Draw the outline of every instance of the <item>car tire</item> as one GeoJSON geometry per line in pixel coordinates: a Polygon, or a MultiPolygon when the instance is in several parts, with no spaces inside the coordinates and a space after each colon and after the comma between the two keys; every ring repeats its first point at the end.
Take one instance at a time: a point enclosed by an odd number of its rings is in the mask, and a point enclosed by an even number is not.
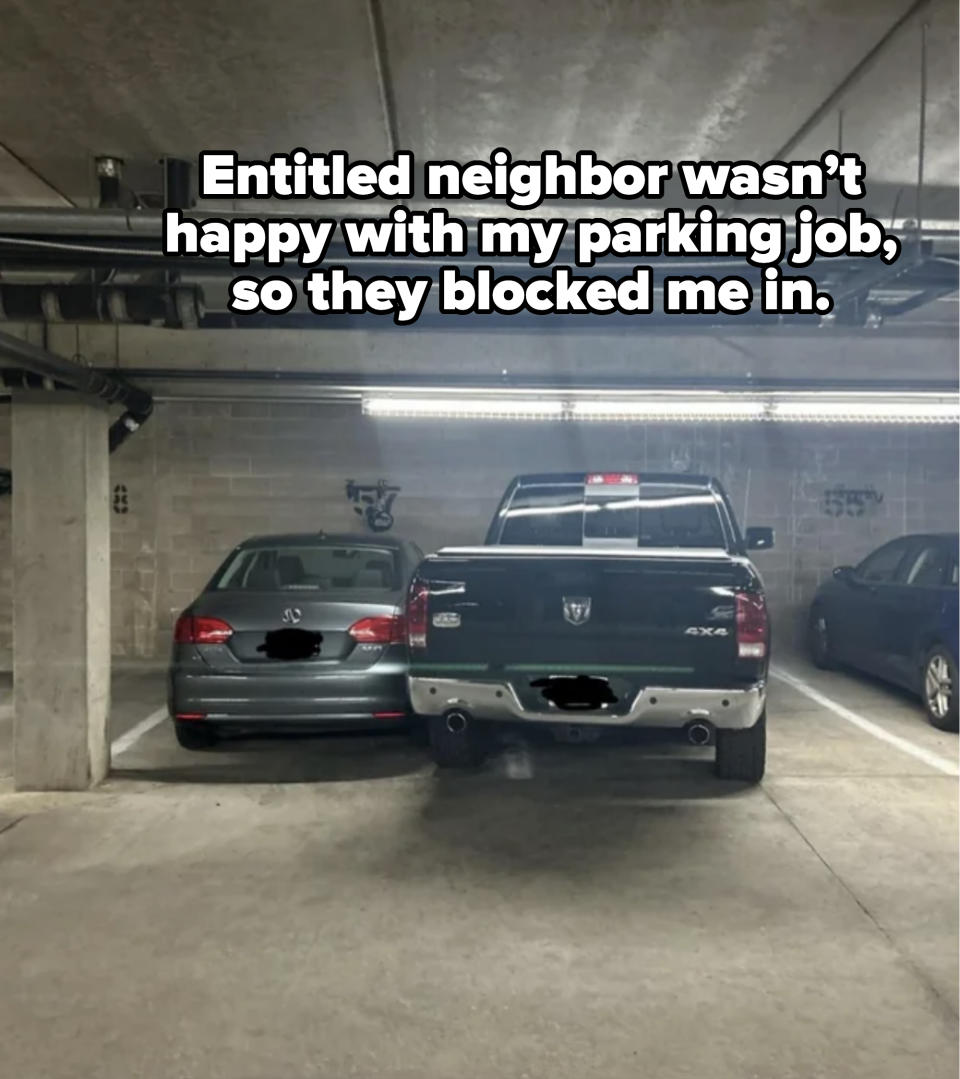
{"type": "Polygon", "coordinates": [[[716,743],[715,772],[720,779],[735,780],[753,784],[758,783],[763,777],[765,769],[766,743],[766,712],[764,711],[753,727],[742,730],[716,730],[716,743]]]}
{"type": "Polygon", "coordinates": [[[475,724],[469,721],[461,730],[451,730],[446,716],[432,716],[428,718],[427,726],[431,756],[439,768],[471,768],[480,764],[483,756],[480,739],[475,724]]]}
{"type": "Polygon", "coordinates": [[[826,615],[821,609],[814,609],[810,616],[808,630],[808,646],[812,661],[816,667],[826,670],[834,669],[837,665],[832,646],[832,636],[826,615]]]}
{"type": "Polygon", "coordinates": [[[219,741],[218,733],[215,728],[197,721],[175,721],[174,726],[175,734],[177,741],[181,747],[191,750],[199,750],[211,748],[219,741]]]}
{"type": "Polygon", "coordinates": [[[936,645],[927,653],[923,665],[921,687],[921,694],[928,721],[937,729],[947,731],[958,731],[958,672],[953,659],[947,649],[940,645],[936,645]]]}

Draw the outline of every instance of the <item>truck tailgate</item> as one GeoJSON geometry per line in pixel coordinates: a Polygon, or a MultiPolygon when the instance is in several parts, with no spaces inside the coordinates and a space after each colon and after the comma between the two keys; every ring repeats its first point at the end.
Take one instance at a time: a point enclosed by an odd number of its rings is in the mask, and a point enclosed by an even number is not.
{"type": "Polygon", "coordinates": [[[636,687],[668,683],[677,686],[729,685],[756,677],[756,666],[737,661],[735,591],[751,586],[755,578],[744,560],[720,550],[689,552],[652,551],[590,553],[501,549],[475,553],[443,552],[422,564],[419,575],[429,590],[425,647],[412,649],[412,671],[505,677],[514,682],[557,674],[587,674],[614,677],[636,687]]]}

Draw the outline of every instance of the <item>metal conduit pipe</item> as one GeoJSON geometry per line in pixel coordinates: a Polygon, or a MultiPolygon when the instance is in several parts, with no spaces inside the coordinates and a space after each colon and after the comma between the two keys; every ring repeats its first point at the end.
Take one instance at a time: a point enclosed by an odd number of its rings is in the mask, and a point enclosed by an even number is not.
{"type": "MultiPolygon", "coordinates": [[[[163,211],[150,209],[88,208],[0,207],[0,235],[24,235],[43,236],[48,240],[60,235],[66,242],[71,234],[94,236],[160,237],[163,230],[163,211]]],[[[191,215],[200,220],[212,217],[224,220],[257,218],[263,220],[287,218],[290,212],[275,206],[264,209],[233,210],[219,205],[207,212],[191,215]]],[[[368,205],[364,213],[358,215],[355,204],[343,200],[318,205],[317,216],[338,218],[345,215],[373,220],[387,215],[392,204],[368,205]]],[[[923,223],[923,239],[956,238],[960,231],[955,215],[948,220],[941,220],[933,216],[923,223]]],[[[918,238],[915,218],[899,220],[890,220],[885,227],[894,232],[909,232],[914,241],[918,238]]],[[[480,218],[462,214],[460,218],[466,226],[470,243],[474,244],[480,218]]],[[[615,208],[604,206],[597,210],[596,216],[612,220],[616,218],[615,208]]],[[[426,210],[436,206],[435,202],[414,203],[411,209],[426,210]]],[[[792,213],[787,213],[788,234],[793,235],[792,213]]],[[[524,217],[523,211],[505,211],[505,216],[524,217]]],[[[688,210],[695,208],[692,203],[687,203],[688,210]]]]}
{"type": "Polygon", "coordinates": [[[92,209],[2,208],[0,212],[0,231],[14,233],[69,234],[73,233],[107,235],[133,234],[159,236],[162,230],[162,216],[160,212],[103,208],[92,209]]]}

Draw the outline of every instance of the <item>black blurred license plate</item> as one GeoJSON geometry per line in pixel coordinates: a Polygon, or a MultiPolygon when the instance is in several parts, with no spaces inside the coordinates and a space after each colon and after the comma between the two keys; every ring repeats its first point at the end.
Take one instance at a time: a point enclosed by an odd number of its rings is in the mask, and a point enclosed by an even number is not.
{"type": "Polygon", "coordinates": [[[257,651],[264,654],[268,659],[286,661],[306,660],[319,655],[322,641],[322,633],[293,628],[285,628],[267,632],[263,644],[258,646],[257,651]]]}

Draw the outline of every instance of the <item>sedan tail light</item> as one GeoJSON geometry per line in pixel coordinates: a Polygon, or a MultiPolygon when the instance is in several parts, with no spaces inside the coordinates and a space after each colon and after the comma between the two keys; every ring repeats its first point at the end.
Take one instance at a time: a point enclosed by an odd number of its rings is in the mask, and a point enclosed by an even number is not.
{"type": "Polygon", "coordinates": [[[209,644],[223,644],[233,635],[233,629],[227,622],[213,617],[183,614],[177,621],[174,632],[175,643],[209,644]]]}
{"type": "Polygon", "coordinates": [[[357,643],[382,645],[395,644],[401,644],[405,642],[405,620],[401,614],[388,615],[367,617],[356,622],[349,628],[348,633],[357,643]]]}
{"type": "Polygon", "coordinates": [[[762,594],[741,592],[736,594],[736,625],[738,652],[738,659],[761,659],[766,656],[769,634],[769,623],[765,599],[762,594]]]}
{"type": "Polygon", "coordinates": [[[421,579],[415,578],[411,584],[408,596],[406,621],[408,646],[412,648],[426,648],[428,613],[429,586],[421,579]]]}

